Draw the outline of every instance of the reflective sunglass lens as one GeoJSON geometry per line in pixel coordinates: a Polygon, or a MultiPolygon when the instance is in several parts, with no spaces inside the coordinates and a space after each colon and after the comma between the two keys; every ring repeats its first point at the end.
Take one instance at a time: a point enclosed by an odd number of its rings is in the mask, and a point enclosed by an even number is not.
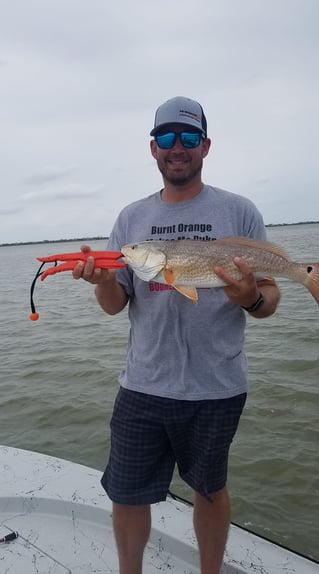
{"type": "Polygon", "coordinates": [[[158,146],[163,149],[171,149],[174,145],[176,141],[177,135],[173,132],[169,132],[161,135],[155,136],[155,140],[156,140],[158,146]]]}
{"type": "Polygon", "coordinates": [[[201,135],[198,133],[192,133],[182,132],[180,135],[180,139],[182,143],[182,145],[186,148],[194,148],[199,146],[201,139],[201,135]]]}
{"type": "Polygon", "coordinates": [[[198,147],[201,141],[202,137],[199,132],[184,132],[178,133],[172,132],[168,132],[163,134],[155,136],[156,144],[162,149],[171,149],[175,144],[178,136],[184,148],[185,147],[189,149],[193,148],[198,147]]]}

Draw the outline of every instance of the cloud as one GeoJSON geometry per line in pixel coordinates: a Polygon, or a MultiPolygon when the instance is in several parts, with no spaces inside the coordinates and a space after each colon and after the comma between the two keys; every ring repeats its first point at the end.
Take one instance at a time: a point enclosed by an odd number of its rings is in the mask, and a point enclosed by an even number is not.
{"type": "Polygon", "coordinates": [[[58,187],[57,186],[38,189],[21,194],[20,198],[24,201],[39,201],[43,202],[60,200],[64,201],[71,200],[79,200],[88,198],[93,199],[101,195],[103,191],[103,187],[86,187],[80,184],[74,184],[76,183],[58,187]]]}
{"type": "Polygon", "coordinates": [[[319,41],[317,30],[319,7],[317,0],[290,0],[272,0],[262,3],[255,0],[202,0],[179,3],[163,0],[159,4],[143,0],[133,5],[127,0],[114,3],[78,0],[27,0],[12,0],[3,6],[0,23],[0,172],[1,216],[0,241],[33,240],[48,236],[52,238],[87,233],[108,235],[117,214],[124,205],[159,189],[163,183],[150,153],[148,141],[156,107],[174,95],[190,96],[201,102],[205,110],[213,145],[204,165],[204,182],[248,196],[257,203],[268,223],[306,219],[319,219],[317,136],[319,129],[319,78],[317,72],[319,41]]]}
{"type": "Polygon", "coordinates": [[[20,214],[24,210],[19,206],[9,206],[9,205],[6,207],[0,207],[0,217],[13,216],[20,214]]]}
{"type": "Polygon", "coordinates": [[[65,168],[61,168],[49,166],[44,166],[46,167],[41,168],[35,172],[26,177],[24,181],[29,184],[34,185],[41,185],[44,183],[46,183],[59,180],[64,178],[73,172],[75,168],[69,167],[65,168]]]}

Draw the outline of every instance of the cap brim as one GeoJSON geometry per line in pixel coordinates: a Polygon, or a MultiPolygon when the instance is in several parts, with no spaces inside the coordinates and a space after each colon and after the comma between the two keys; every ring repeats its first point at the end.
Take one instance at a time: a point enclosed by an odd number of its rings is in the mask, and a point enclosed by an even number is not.
{"type": "Polygon", "coordinates": [[[150,133],[150,136],[155,136],[158,132],[163,130],[163,128],[170,126],[174,124],[177,124],[186,128],[195,129],[195,130],[201,132],[206,138],[206,133],[199,127],[195,126],[191,124],[179,122],[167,122],[153,128],[150,133]]]}

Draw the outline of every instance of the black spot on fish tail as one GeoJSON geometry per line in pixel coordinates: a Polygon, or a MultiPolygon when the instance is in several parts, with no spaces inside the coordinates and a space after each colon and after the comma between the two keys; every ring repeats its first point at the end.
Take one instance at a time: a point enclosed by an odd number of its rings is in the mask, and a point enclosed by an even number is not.
{"type": "Polygon", "coordinates": [[[312,266],[308,266],[307,268],[307,272],[308,274],[312,272],[313,268],[312,266]]]}

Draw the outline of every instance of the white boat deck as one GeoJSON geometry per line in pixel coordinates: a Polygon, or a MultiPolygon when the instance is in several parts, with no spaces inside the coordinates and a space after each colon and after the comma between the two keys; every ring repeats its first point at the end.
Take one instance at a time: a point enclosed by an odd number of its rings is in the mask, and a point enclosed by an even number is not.
{"type": "MultiPolygon", "coordinates": [[[[101,472],[74,463],[35,453],[0,445],[0,474],[1,478],[0,503],[0,538],[13,531],[18,531],[19,535],[15,541],[0,544],[0,574],[114,574],[118,573],[117,559],[112,530],[111,503],[100,485],[101,472]]],[[[192,526],[192,508],[180,502],[169,499],[152,507],[153,524],[151,537],[145,553],[144,574],[159,574],[166,572],[173,574],[199,574],[198,554],[192,526]]],[[[232,525],[222,574],[319,574],[319,565],[232,525]]]]}

